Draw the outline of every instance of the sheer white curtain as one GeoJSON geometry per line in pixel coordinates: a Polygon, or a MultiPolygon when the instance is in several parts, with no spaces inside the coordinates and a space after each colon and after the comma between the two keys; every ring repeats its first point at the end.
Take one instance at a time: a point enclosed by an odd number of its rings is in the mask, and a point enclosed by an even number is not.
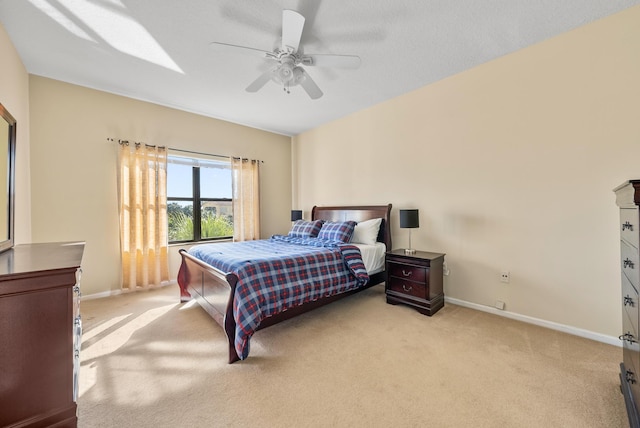
{"type": "Polygon", "coordinates": [[[240,241],[260,239],[259,184],[259,160],[255,160],[236,158],[232,158],[232,179],[233,199],[234,241],[240,241]]]}
{"type": "Polygon", "coordinates": [[[120,238],[122,262],[122,288],[131,290],[148,288],[169,280],[168,265],[167,210],[166,194],[167,156],[165,148],[121,141],[119,145],[118,166],[118,191],[120,222],[120,238]]]}

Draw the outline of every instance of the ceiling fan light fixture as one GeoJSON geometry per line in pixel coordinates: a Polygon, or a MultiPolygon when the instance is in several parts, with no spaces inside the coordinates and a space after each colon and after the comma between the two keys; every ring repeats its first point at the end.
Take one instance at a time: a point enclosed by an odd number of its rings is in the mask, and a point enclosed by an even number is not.
{"type": "Polygon", "coordinates": [[[307,75],[302,67],[296,66],[288,67],[281,66],[274,72],[274,76],[273,80],[277,83],[282,85],[287,93],[289,88],[298,85],[305,80],[307,75]]]}
{"type": "Polygon", "coordinates": [[[305,75],[304,71],[302,67],[296,66],[293,70],[293,84],[296,85],[303,81],[305,79],[305,75]]]}
{"type": "Polygon", "coordinates": [[[286,61],[282,63],[280,67],[277,68],[276,74],[281,83],[287,83],[292,81],[294,77],[294,67],[293,62],[286,61]]]}

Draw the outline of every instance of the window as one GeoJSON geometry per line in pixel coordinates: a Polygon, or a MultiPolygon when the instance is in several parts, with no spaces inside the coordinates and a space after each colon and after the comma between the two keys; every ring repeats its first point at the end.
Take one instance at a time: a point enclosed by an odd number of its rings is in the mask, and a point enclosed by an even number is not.
{"type": "Polygon", "coordinates": [[[188,157],[170,153],[167,160],[167,191],[168,237],[170,243],[203,241],[229,238],[233,238],[232,181],[231,164],[228,158],[199,155],[195,157],[188,157]]]}

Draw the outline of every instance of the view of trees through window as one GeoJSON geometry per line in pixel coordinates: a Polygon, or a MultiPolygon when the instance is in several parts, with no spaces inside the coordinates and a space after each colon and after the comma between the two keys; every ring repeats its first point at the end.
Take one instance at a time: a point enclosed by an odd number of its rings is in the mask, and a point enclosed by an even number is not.
{"type": "Polygon", "coordinates": [[[167,170],[167,204],[169,242],[185,242],[229,238],[233,236],[233,222],[231,178],[231,166],[229,160],[217,160],[169,155],[167,170]]]}

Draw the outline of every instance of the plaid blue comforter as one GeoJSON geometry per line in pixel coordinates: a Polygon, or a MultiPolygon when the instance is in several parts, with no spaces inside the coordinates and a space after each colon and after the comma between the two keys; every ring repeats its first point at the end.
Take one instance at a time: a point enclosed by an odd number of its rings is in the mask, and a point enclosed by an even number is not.
{"type": "Polygon", "coordinates": [[[191,248],[188,253],[225,273],[234,273],[239,277],[233,304],[233,309],[236,326],[234,343],[237,354],[242,360],[249,355],[249,340],[264,318],[283,312],[290,308],[327,296],[339,294],[365,285],[369,279],[359,249],[355,246],[335,241],[326,241],[315,238],[297,238],[277,235],[265,240],[197,245],[191,248]]]}

